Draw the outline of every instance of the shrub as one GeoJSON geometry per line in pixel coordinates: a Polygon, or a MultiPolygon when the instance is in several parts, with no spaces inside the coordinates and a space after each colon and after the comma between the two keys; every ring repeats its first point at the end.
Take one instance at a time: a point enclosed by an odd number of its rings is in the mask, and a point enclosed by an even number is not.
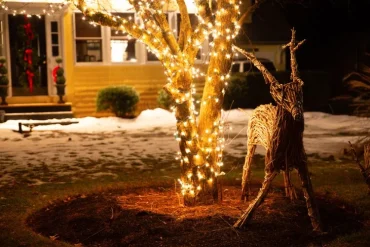
{"type": "Polygon", "coordinates": [[[226,90],[224,99],[223,108],[225,110],[233,109],[238,108],[254,108],[261,104],[266,104],[274,101],[273,100],[269,92],[269,86],[265,84],[265,82],[261,73],[255,72],[257,73],[247,73],[249,74],[242,73],[238,73],[232,76],[229,84],[226,90]]]}
{"type": "MultiPolygon", "coordinates": [[[[269,85],[266,84],[261,73],[257,72],[250,73],[237,73],[232,76],[229,85],[226,89],[223,107],[225,110],[237,108],[254,108],[262,104],[274,103],[269,90],[269,85]]],[[[319,71],[300,71],[300,76],[305,83],[303,87],[304,99],[304,109],[308,111],[319,111],[327,109],[331,95],[330,78],[328,73],[319,71]]],[[[290,82],[290,71],[277,71],[272,73],[280,83],[286,83],[290,82]]]]}
{"type": "Polygon", "coordinates": [[[135,89],[131,87],[127,86],[115,86],[113,87],[108,87],[101,90],[98,93],[96,105],[98,111],[110,110],[118,117],[133,117],[137,104],[139,100],[139,96],[135,89]]]}
{"type": "Polygon", "coordinates": [[[170,108],[174,103],[174,102],[170,95],[163,89],[162,89],[158,91],[158,93],[157,102],[159,106],[167,110],[171,109],[170,108]]]}

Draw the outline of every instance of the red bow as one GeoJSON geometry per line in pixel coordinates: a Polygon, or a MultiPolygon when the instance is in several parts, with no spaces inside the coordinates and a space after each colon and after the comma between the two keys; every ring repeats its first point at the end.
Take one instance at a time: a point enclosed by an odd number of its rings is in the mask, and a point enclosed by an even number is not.
{"type": "Polygon", "coordinates": [[[25,61],[30,65],[32,65],[32,51],[33,53],[32,49],[29,48],[25,50],[24,55],[24,61],[25,61]]]}
{"type": "Polygon", "coordinates": [[[57,71],[59,70],[60,66],[56,66],[53,70],[52,73],[53,79],[56,84],[57,71]]]}
{"type": "Polygon", "coordinates": [[[34,35],[31,28],[31,24],[30,23],[26,23],[24,26],[25,32],[27,36],[28,40],[27,43],[28,41],[28,45],[30,41],[34,39],[34,35]]]}
{"type": "Polygon", "coordinates": [[[33,81],[34,73],[33,73],[28,69],[27,68],[26,72],[28,80],[30,91],[31,92],[33,92],[33,81]]]}

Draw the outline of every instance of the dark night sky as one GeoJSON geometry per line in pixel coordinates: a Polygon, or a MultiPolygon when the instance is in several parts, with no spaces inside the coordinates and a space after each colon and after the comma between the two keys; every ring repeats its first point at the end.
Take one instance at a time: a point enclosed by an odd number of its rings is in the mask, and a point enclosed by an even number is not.
{"type": "Polygon", "coordinates": [[[332,79],[331,83],[333,90],[333,95],[337,95],[343,93],[343,89],[342,80],[343,76],[356,68],[356,63],[364,61],[364,51],[370,52],[370,0],[269,0],[264,4],[253,14],[253,23],[246,28],[249,37],[255,42],[262,41],[287,41],[290,37],[290,28],[294,27],[297,31],[297,39],[307,39],[306,43],[298,50],[297,55],[300,70],[321,70],[326,71],[331,74],[332,79]]]}

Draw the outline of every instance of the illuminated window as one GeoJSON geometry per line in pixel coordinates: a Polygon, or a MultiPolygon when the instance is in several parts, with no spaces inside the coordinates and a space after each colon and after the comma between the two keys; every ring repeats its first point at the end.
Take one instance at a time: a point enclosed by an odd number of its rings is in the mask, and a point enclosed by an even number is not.
{"type": "Polygon", "coordinates": [[[88,22],[83,19],[83,15],[80,13],[75,13],[75,27],[76,61],[79,62],[102,62],[102,44],[101,27],[92,25],[88,22]]]}
{"type": "MultiPolygon", "coordinates": [[[[117,30],[111,29],[110,33],[111,37],[110,42],[110,46],[111,62],[135,62],[137,61],[136,54],[136,39],[135,39],[131,37],[126,33],[117,30]]],[[[135,16],[134,17],[134,13],[114,13],[114,15],[129,20],[134,20],[135,16]]]]}

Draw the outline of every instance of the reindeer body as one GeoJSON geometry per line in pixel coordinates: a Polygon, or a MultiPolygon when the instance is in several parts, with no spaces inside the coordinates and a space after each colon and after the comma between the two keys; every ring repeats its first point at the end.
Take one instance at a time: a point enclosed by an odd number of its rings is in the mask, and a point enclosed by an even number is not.
{"type": "Polygon", "coordinates": [[[296,44],[295,39],[295,31],[292,29],[292,38],[289,44],[291,55],[291,65],[292,71],[291,76],[292,82],[284,84],[279,83],[256,58],[253,54],[241,50],[243,54],[247,56],[262,73],[267,83],[270,83],[270,93],[278,106],[267,105],[263,105],[256,108],[248,124],[248,128],[247,153],[243,169],[242,186],[242,199],[246,199],[248,195],[249,189],[250,171],[252,159],[257,145],[261,145],[266,149],[265,164],[265,177],[260,190],[256,198],[250,204],[248,208],[238,221],[234,225],[234,227],[240,228],[252,217],[253,213],[262,202],[266,196],[273,180],[280,171],[283,171],[286,192],[291,198],[295,198],[295,192],[291,185],[290,178],[290,170],[296,169],[300,178],[309,216],[313,227],[315,231],[322,231],[322,227],[318,210],[313,194],[313,191],[307,167],[307,159],[303,143],[304,120],[303,111],[303,92],[302,90],[303,82],[298,75],[297,64],[295,58],[295,51],[303,42],[296,44]]]}
{"type": "Polygon", "coordinates": [[[270,141],[272,137],[274,124],[276,117],[277,107],[270,104],[265,105],[260,105],[254,110],[250,119],[248,122],[247,135],[248,137],[247,142],[248,150],[251,145],[259,145],[263,146],[267,150],[269,147],[270,141]],[[258,129],[260,131],[254,131],[258,129]]]}

